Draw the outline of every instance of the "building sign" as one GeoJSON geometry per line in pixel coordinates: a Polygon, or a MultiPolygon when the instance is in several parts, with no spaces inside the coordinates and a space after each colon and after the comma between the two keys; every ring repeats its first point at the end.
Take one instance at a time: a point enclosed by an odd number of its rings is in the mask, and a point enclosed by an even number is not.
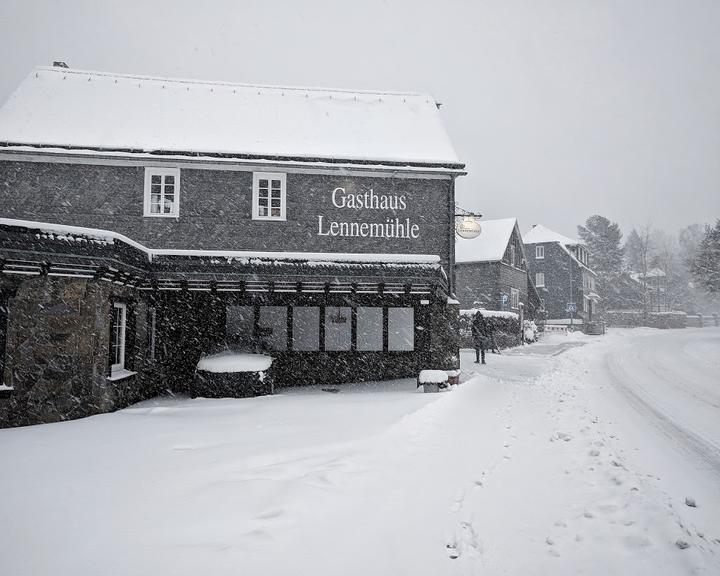
{"type": "Polygon", "coordinates": [[[473,239],[480,235],[481,231],[481,227],[474,217],[463,217],[456,222],[456,232],[461,238],[468,239],[473,239]]]}
{"type": "Polygon", "coordinates": [[[348,193],[344,187],[336,187],[332,193],[332,203],[335,208],[352,211],[359,215],[377,212],[381,217],[388,212],[393,216],[386,216],[379,222],[362,222],[346,220],[329,220],[322,215],[318,215],[318,236],[343,237],[415,239],[420,238],[420,226],[408,217],[398,217],[397,213],[407,210],[407,199],[405,194],[376,194],[373,189],[359,193],[348,193]]]}

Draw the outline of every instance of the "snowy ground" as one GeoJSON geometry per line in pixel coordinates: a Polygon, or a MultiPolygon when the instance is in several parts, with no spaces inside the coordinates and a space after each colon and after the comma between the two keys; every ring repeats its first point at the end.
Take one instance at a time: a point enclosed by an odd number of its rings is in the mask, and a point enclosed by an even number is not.
{"type": "Polygon", "coordinates": [[[317,388],[291,389],[277,396],[245,400],[158,399],[115,413],[72,422],[0,431],[0,527],[0,573],[11,575],[208,575],[491,574],[720,574],[720,329],[612,331],[604,337],[550,335],[543,343],[488,357],[488,366],[476,366],[470,352],[462,354],[464,384],[444,394],[418,394],[412,381],[346,386],[334,395],[317,388]]]}

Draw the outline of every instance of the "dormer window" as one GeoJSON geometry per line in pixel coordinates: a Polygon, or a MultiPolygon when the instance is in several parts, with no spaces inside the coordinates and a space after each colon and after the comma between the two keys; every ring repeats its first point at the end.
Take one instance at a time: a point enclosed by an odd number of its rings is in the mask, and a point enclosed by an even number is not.
{"type": "Polygon", "coordinates": [[[286,174],[282,173],[277,173],[255,172],[253,175],[253,209],[252,218],[255,220],[286,220],[286,174]]]}
{"type": "Polygon", "coordinates": [[[169,168],[147,167],[145,173],[144,216],[159,217],[179,217],[179,210],[180,170],[176,168],[169,168]]]}

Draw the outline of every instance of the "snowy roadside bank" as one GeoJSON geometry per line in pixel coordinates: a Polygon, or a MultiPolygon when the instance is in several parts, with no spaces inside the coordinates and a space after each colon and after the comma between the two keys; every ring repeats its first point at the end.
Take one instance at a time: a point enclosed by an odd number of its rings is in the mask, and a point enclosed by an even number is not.
{"type": "MultiPolygon", "coordinates": [[[[712,475],[625,400],[607,369],[608,357],[629,357],[634,346],[645,352],[665,346],[691,356],[720,350],[720,340],[708,340],[708,329],[700,337],[687,330],[673,336],[657,331],[611,331],[606,338],[572,336],[588,344],[558,354],[515,353],[489,356],[487,366],[475,366],[469,353],[462,354],[465,383],[448,394],[419,394],[411,380],[342,387],[336,395],[314,388],[288,390],[278,396],[245,400],[157,400],[115,413],[66,423],[0,431],[0,456],[6,497],[0,501],[0,523],[14,527],[0,542],[0,555],[9,575],[190,574],[429,574],[715,574],[720,566],[720,493],[712,475]],[[697,508],[684,505],[687,496],[696,498],[697,508]]],[[[689,371],[686,375],[707,387],[706,378],[689,371]]],[[[639,365],[631,373],[644,374],[639,365]]]]}

